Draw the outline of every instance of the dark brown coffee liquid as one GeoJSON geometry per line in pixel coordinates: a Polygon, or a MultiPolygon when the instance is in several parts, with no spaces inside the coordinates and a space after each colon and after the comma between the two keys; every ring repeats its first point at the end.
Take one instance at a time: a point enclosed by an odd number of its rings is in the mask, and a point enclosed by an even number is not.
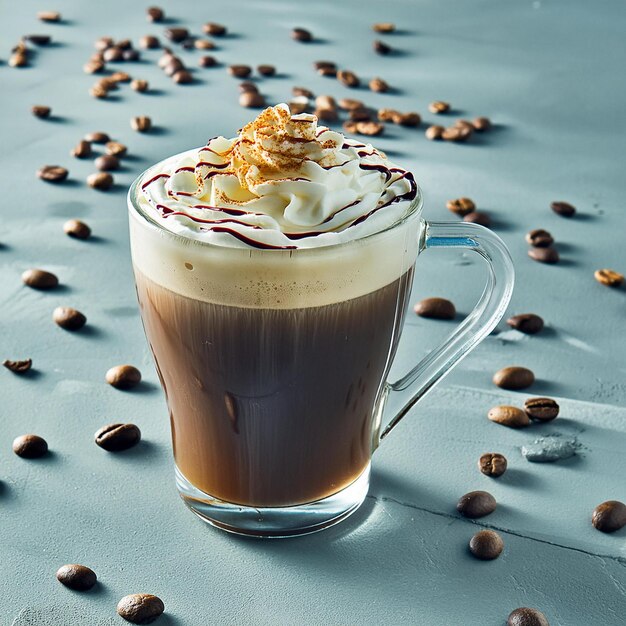
{"type": "Polygon", "coordinates": [[[282,506],[310,502],[334,494],[355,480],[368,465],[372,446],[372,415],[380,384],[395,349],[410,288],[412,269],[394,282],[365,296],[326,306],[294,309],[239,308],[204,302],[176,294],[152,282],[135,269],[137,288],[144,325],[155,359],[170,410],[175,460],[180,471],[199,490],[225,501],[254,506],[282,506]]]}

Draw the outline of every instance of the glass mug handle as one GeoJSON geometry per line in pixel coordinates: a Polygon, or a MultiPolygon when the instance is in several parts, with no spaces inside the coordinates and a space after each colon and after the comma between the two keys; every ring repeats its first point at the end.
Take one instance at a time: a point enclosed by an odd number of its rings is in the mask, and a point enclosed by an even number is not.
{"type": "Polygon", "coordinates": [[[484,258],[487,263],[489,273],[484,290],[474,309],[451,335],[404,376],[395,382],[387,382],[383,388],[376,418],[374,449],[378,447],[382,441],[417,402],[487,335],[492,331],[502,317],[511,298],[514,282],[514,268],[509,252],[502,240],[488,228],[471,223],[423,222],[420,252],[433,248],[462,248],[472,250],[484,258]]]}

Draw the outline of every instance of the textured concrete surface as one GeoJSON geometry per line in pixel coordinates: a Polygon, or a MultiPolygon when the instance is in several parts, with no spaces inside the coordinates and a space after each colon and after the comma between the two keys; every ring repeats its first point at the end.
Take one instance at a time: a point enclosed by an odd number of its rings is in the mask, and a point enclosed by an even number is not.
{"type": "MultiPolygon", "coordinates": [[[[215,7],[187,0],[162,4],[169,15],[198,34],[205,20],[224,22],[232,31],[213,54],[223,63],[275,63],[281,76],[259,83],[271,103],[287,99],[294,84],[332,95],[362,97],[368,104],[419,111],[432,123],[426,104],[435,99],[450,100],[457,116],[489,115],[498,128],[465,145],[431,143],[419,131],[392,127],[377,143],[400,163],[413,169],[424,190],[428,219],[455,219],[445,210],[445,200],[466,194],[491,214],[517,265],[517,285],[509,313],[535,312],[546,318],[547,330],[531,338],[501,326],[398,426],[375,457],[371,493],[360,511],[342,525],[311,537],[277,542],[246,541],[206,527],[182,507],[174,487],[167,414],[139,321],[129,261],[124,191],[137,173],[157,160],[239,127],[251,114],[237,106],[237,82],[223,68],[196,70],[197,84],[177,87],[154,65],[160,51],[145,52],[141,62],[118,67],[150,82],[155,93],[137,94],[124,85],[109,103],[92,99],[87,92],[94,78],[81,73],[95,37],[161,35],[164,26],[146,24],[142,5],[58,1],[47,7],[29,0],[0,6],[0,181],[5,192],[0,203],[0,289],[1,359],[33,357],[34,371],[26,378],[0,371],[0,559],[0,624],[122,624],[114,610],[119,597],[131,592],[151,592],[163,597],[167,613],[156,623],[183,626],[210,624],[340,624],[501,625],[516,606],[540,607],[554,626],[616,626],[626,621],[626,530],[604,536],[590,525],[591,510],[604,499],[626,500],[626,382],[624,319],[626,289],[609,289],[593,281],[593,271],[604,266],[624,272],[623,141],[626,124],[623,112],[624,7],[622,1],[450,2],[423,1],[302,3],[235,1],[215,7]],[[113,191],[101,194],[83,184],[94,165],[71,158],[68,151],[87,131],[104,130],[130,147],[113,191]],[[559,397],[563,415],[551,424],[514,432],[486,420],[487,409],[504,401],[520,405],[528,394],[559,397]],[[315,74],[311,62],[332,59],[368,78],[379,74],[398,89],[393,95],[351,91],[315,74]],[[134,421],[146,440],[126,454],[110,455],[92,444],[94,430],[111,421],[134,421]],[[578,440],[578,455],[553,464],[531,464],[521,457],[520,446],[554,433],[578,440]],[[542,226],[554,233],[563,261],[557,266],[538,265],[526,257],[525,231],[542,226]],[[488,489],[500,502],[495,514],[474,522],[459,518],[454,507],[459,495],[474,489],[488,489]],[[483,527],[500,529],[507,547],[498,561],[483,563],[468,556],[466,545],[473,532],[483,527]],[[67,561],[91,565],[102,581],[93,591],[79,595],[60,586],[53,573],[67,561]],[[539,379],[527,393],[502,392],[491,385],[492,372],[511,363],[531,367],[539,379]],[[56,44],[40,49],[29,68],[13,69],[5,63],[22,33],[52,33],[56,44]],[[103,383],[108,366],[131,362],[143,370],[146,381],[134,392],[118,392],[103,383]],[[45,460],[25,461],[10,452],[13,437],[33,431],[48,439],[52,452],[45,460]],[[33,265],[57,272],[63,287],[47,294],[22,286],[20,273],[33,265]],[[371,53],[372,21],[395,20],[403,31],[383,38],[400,51],[389,58],[371,53]],[[57,305],[75,306],[88,316],[88,326],[74,335],[54,326],[50,316],[57,305]],[[500,451],[509,458],[509,471],[498,481],[480,475],[475,461],[485,451],[500,451]],[[47,162],[68,166],[71,180],[55,187],[36,180],[34,171],[47,162]],[[96,236],[88,242],[71,240],[61,232],[64,220],[75,217],[89,222],[96,236]],[[549,203],[557,198],[577,205],[578,216],[568,221],[550,212],[549,203]],[[294,26],[310,27],[320,41],[307,46],[291,42],[288,31],[294,26]],[[156,131],[142,136],[130,130],[129,117],[144,114],[152,116],[156,131]],[[34,19],[40,9],[60,9],[67,21],[47,26],[34,19]],[[44,122],[29,114],[33,103],[53,106],[55,118],[44,122]]],[[[429,251],[420,257],[413,300],[436,294],[453,299],[462,315],[472,309],[485,275],[480,260],[454,252],[429,251]]],[[[400,375],[454,326],[409,316],[394,371],[400,375]]],[[[199,52],[181,52],[193,68],[199,52]]]]}

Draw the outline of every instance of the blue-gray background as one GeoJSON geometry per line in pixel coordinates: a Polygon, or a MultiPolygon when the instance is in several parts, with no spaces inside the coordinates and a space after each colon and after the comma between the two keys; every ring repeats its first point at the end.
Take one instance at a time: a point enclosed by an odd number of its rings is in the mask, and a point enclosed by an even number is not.
{"type": "MultiPolygon", "coordinates": [[[[142,3],[58,1],[46,6],[30,1],[0,4],[0,173],[2,188],[0,238],[1,358],[33,357],[35,373],[27,378],[0,371],[1,624],[116,624],[115,603],[125,593],[150,592],[163,597],[168,611],[159,623],[192,626],[203,624],[502,624],[517,605],[541,607],[553,625],[623,625],[626,612],[626,531],[605,537],[589,525],[593,506],[606,499],[626,499],[626,381],[624,320],[626,289],[608,289],[593,280],[593,271],[604,266],[624,272],[624,80],[626,7],[622,1],[532,1],[254,2],[202,3],[189,0],[161,4],[172,19],[197,35],[205,21],[224,22],[234,35],[217,41],[220,68],[195,70],[196,85],[176,86],[154,65],[160,51],[144,52],[142,61],[118,67],[149,82],[155,93],[139,95],[124,85],[109,102],[92,99],[87,92],[95,78],[81,72],[97,36],[137,39],[148,32],[160,36],[165,25],[147,24],[142,3]],[[240,127],[252,113],[237,106],[237,82],[224,71],[229,63],[275,63],[281,76],[259,82],[270,103],[288,99],[293,84],[341,97],[362,97],[369,105],[419,111],[429,123],[440,121],[426,110],[435,98],[452,102],[456,117],[490,116],[498,127],[464,145],[428,142],[420,130],[389,127],[376,144],[414,171],[424,191],[427,219],[456,219],[444,209],[446,199],[466,195],[492,215],[495,229],[509,245],[517,267],[517,285],[509,313],[537,312],[549,325],[543,334],[527,338],[502,325],[428,398],[409,415],[375,458],[372,489],[364,507],[345,524],[309,538],[272,543],[237,539],[204,526],[182,507],[174,488],[167,415],[138,317],[129,259],[124,192],[134,176],[154,161],[240,127]],[[517,433],[487,422],[485,415],[492,403],[522,403],[527,394],[502,393],[491,385],[492,372],[511,363],[533,368],[539,380],[529,392],[563,397],[563,420],[517,433]],[[453,505],[463,492],[480,488],[491,490],[501,504],[483,525],[501,529],[507,550],[495,563],[479,563],[466,554],[466,542],[479,525],[457,517],[453,505]],[[69,157],[69,150],[86,132],[102,129],[130,147],[114,189],[105,194],[87,188],[84,181],[94,165],[69,157]],[[578,459],[555,466],[530,466],[519,455],[520,445],[550,431],[577,435],[584,449],[578,459]],[[91,443],[94,430],[111,421],[133,421],[141,427],[146,441],[129,453],[110,456],[91,443]],[[398,90],[392,95],[349,90],[313,72],[313,60],[330,59],[368,79],[380,75],[398,90]],[[102,583],[88,595],[69,592],[54,580],[55,569],[65,562],[82,562],[95,568],[102,583]],[[549,267],[528,260],[524,232],[541,227],[554,233],[563,261],[549,267]],[[13,69],[5,63],[21,34],[52,33],[55,45],[39,49],[29,68],[13,69]],[[137,392],[121,393],[102,381],[107,367],[125,362],[140,366],[146,381],[137,392]],[[47,437],[53,454],[30,463],[11,454],[11,440],[26,431],[47,437]],[[19,274],[31,266],[57,272],[63,289],[44,294],[23,287],[19,274]],[[511,469],[499,482],[480,476],[474,464],[482,452],[497,450],[508,455],[511,469]],[[89,326],[72,335],[54,326],[50,314],[57,305],[75,306],[87,315],[89,326]],[[48,162],[70,168],[69,182],[55,187],[36,180],[35,171],[48,162]],[[89,242],[72,241],[61,232],[64,220],[75,217],[89,222],[96,236],[89,242]],[[557,198],[577,205],[579,216],[568,221],[550,212],[549,203],[557,198]],[[151,115],[157,131],[143,136],[129,129],[133,115],[151,115]],[[320,41],[306,46],[288,37],[293,26],[309,27],[320,41]],[[34,16],[41,9],[59,9],[67,19],[60,25],[41,24],[34,16]],[[381,20],[397,22],[401,33],[375,36],[369,25],[381,20]],[[376,57],[370,46],[376,36],[400,51],[391,57],[376,57]],[[29,113],[32,104],[52,105],[56,119],[42,122],[29,113]]],[[[451,298],[462,314],[472,309],[485,275],[480,260],[445,250],[421,256],[412,301],[435,294],[451,298]]],[[[410,315],[395,369],[398,374],[435,345],[453,325],[418,319],[410,315]]],[[[200,52],[180,52],[192,68],[200,52]]]]}

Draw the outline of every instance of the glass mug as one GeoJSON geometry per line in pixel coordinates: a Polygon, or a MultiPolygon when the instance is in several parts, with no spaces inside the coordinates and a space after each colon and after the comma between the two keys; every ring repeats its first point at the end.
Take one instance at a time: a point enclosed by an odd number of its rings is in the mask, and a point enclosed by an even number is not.
{"type": "Polygon", "coordinates": [[[139,185],[150,170],[133,182],[128,195],[131,250],[141,316],[170,412],[177,488],[186,505],[202,519],[232,533],[268,537],[282,537],[319,531],[344,519],[358,508],[367,494],[372,453],[414,404],[495,327],[507,307],[513,288],[514,272],[510,255],[500,238],[484,227],[468,223],[432,223],[421,219],[422,195],[407,203],[403,218],[389,228],[357,240],[324,247],[286,250],[226,247],[191,239],[166,230],[143,210],[138,200],[139,185]],[[488,282],[475,308],[447,340],[396,382],[386,380],[400,337],[418,255],[425,250],[442,247],[474,250],[486,260],[489,270],[488,282]]]}

